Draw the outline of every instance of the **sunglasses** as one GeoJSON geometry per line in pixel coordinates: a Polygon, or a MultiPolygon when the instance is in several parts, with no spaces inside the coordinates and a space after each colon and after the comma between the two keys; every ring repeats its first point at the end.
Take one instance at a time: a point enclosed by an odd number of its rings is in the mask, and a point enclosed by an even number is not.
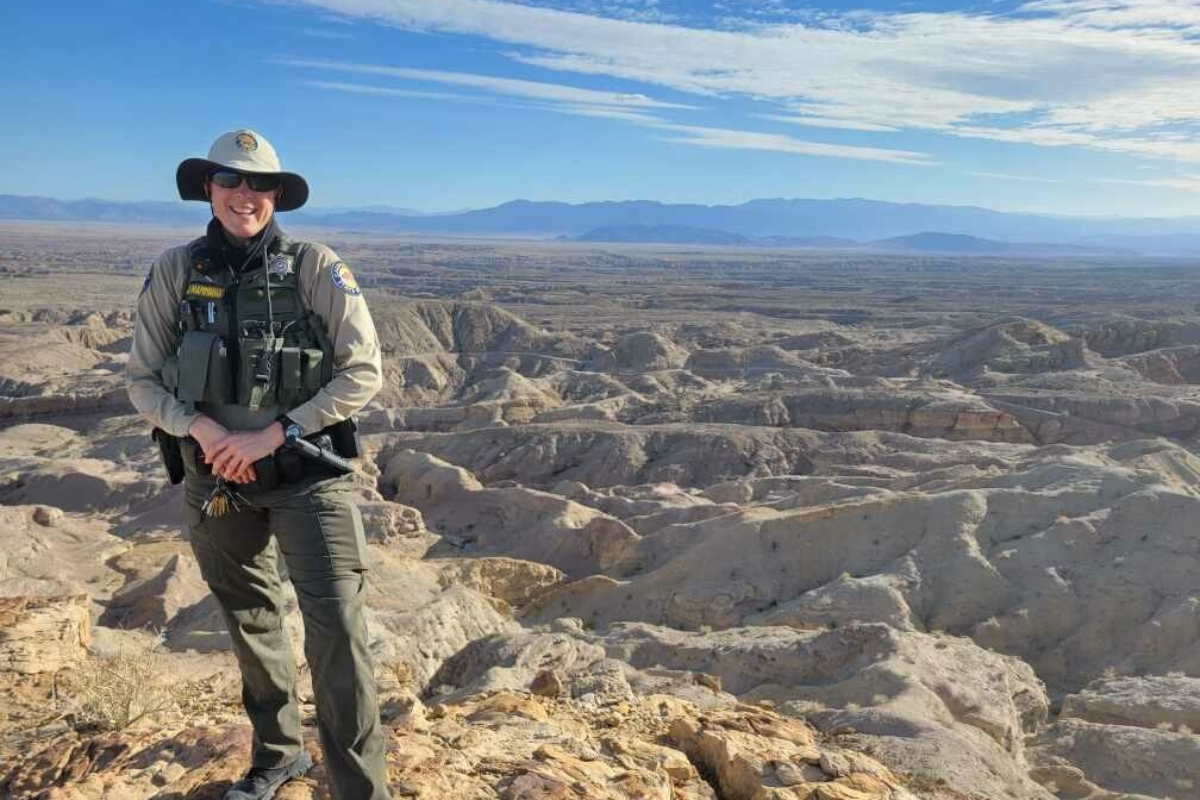
{"type": "Polygon", "coordinates": [[[233,171],[222,170],[211,173],[210,180],[215,184],[226,189],[235,189],[239,187],[244,179],[251,190],[258,192],[268,192],[278,190],[282,184],[282,180],[278,175],[246,174],[233,171]]]}

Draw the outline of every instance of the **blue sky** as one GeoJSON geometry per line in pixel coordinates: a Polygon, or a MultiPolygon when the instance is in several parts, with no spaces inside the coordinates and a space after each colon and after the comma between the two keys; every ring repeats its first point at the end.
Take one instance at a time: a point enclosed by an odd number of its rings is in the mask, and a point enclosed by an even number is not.
{"type": "Polygon", "coordinates": [[[313,206],[390,205],[430,210],[482,207],[517,198],[572,201],[646,198],[672,202],[735,203],[759,197],[855,197],[1071,214],[1166,216],[1200,214],[1200,0],[1025,0],[1021,2],[718,0],[272,0],[52,0],[0,6],[0,37],[7,65],[0,72],[0,193],[135,200],[174,198],[173,168],[183,156],[203,155],[215,134],[244,125],[261,131],[278,147],[285,164],[310,178],[313,206]]]}

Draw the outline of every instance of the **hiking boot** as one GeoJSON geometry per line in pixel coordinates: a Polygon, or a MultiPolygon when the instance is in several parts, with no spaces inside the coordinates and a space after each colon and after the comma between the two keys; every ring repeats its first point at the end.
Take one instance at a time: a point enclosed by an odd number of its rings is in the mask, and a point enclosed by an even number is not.
{"type": "Polygon", "coordinates": [[[251,767],[245,776],[229,788],[223,796],[223,800],[270,800],[284,783],[305,773],[312,765],[312,757],[304,751],[300,756],[288,764],[273,768],[251,767]]]}

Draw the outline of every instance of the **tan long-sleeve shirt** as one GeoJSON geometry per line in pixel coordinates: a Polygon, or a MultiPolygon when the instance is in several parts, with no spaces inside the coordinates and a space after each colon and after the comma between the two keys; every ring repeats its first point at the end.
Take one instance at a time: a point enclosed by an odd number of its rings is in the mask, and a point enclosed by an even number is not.
{"type": "Polygon", "coordinates": [[[298,284],[306,307],[320,316],[333,349],[333,377],[314,397],[294,408],[264,406],[254,411],[244,406],[198,404],[193,412],[164,386],[161,373],[165,358],[177,351],[180,337],[176,316],[191,267],[186,245],[169,250],[154,262],[138,302],[137,322],[126,372],[127,391],[135,408],[152,424],[176,436],[185,436],[198,413],[204,413],[231,430],[254,430],[265,427],[285,412],[307,435],[353,415],[369,402],[382,386],[382,368],[377,333],[365,300],[350,271],[330,248],[314,242],[307,247],[297,270],[298,284]]]}

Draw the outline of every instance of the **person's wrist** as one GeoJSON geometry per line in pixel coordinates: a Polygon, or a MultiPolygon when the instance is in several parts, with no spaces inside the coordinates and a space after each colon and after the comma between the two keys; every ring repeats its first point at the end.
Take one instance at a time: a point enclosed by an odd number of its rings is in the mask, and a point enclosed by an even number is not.
{"type": "Polygon", "coordinates": [[[299,425],[290,417],[286,413],[281,415],[276,419],[282,432],[285,440],[288,434],[289,430],[294,428],[298,433],[301,432],[299,425]]]}
{"type": "Polygon", "coordinates": [[[206,433],[212,420],[203,414],[199,414],[193,418],[188,427],[188,435],[198,439],[206,433]]]}

